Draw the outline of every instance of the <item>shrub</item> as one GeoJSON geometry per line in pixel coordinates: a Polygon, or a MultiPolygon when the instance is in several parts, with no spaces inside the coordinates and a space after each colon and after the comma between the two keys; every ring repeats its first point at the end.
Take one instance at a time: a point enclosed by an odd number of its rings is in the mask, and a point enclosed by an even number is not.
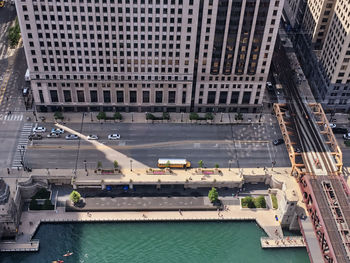
{"type": "Polygon", "coordinates": [[[235,120],[243,120],[243,116],[242,113],[239,113],[235,115],[235,120]]]}
{"type": "Polygon", "coordinates": [[[167,112],[163,112],[162,116],[164,120],[170,120],[170,114],[167,112]]]}
{"type": "Polygon", "coordinates": [[[70,200],[75,204],[79,202],[81,197],[80,193],[74,190],[73,190],[70,195],[70,200]]]}
{"type": "Polygon", "coordinates": [[[155,116],[154,115],[150,113],[146,113],[146,120],[154,120],[155,118],[155,116]]]}
{"type": "Polygon", "coordinates": [[[211,187],[213,188],[209,191],[208,196],[209,199],[211,203],[214,203],[218,201],[218,193],[216,188],[215,187],[211,187]]]}
{"type": "Polygon", "coordinates": [[[247,208],[255,208],[254,199],[250,196],[246,196],[248,197],[242,198],[241,203],[242,201],[242,207],[247,208]]]}
{"type": "Polygon", "coordinates": [[[102,168],[102,162],[100,161],[97,162],[97,167],[98,169],[102,168]]]}
{"type": "Polygon", "coordinates": [[[219,164],[215,164],[215,168],[218,169],[219,168],[219,164]]]}
{"type": "Polygon", "coordinates": [[[254,203],[256,208],[266,208],[266,202],[265,197],[261,195],[262,196],[260,196],[256,198],[254,198],[254,203]]]}
{"type": "Polygon", "coordinates": [[[54,118],[57,119],[63,120],[64,118],[63,114],[61,113],[63,112],[55,112],[54,114],[54,118]]]}
{"type": "Polygon", "coordinates": [[[113,162],[114,168],[118,168],[118,162],[116,160],[113,162]]]}
{"type": "Polygon", "coordinates": [[[198,120],[199,119],[199,115],[196,113],[193,112],[189,114],[191,115],[189,116],[190,120],[198,120]]]}
{"type": "Polygon", "coordinates": [[[278,208],[278,203],[277,198],[275,194],[272,194],[271,197],[273,208],[276,209],[278,208]]]}
{"type": "Polygon", "coordinates": [[[205,119],[208,120],[213,120],[214,119],[214,115],[210,112],[209,112],[205,114],[205,119]]]}
{"type": "Polygon", "coordinates": [[[95,117],[99,120],[105,120],[107,117],[105,112],[99,112],[97,116],[95,117]]]}
{"type": "Polygon", "coordinates": [[[114,112],[113,118],[116,120],[122,120],[123,117],[122,117],[121,113],[117,112],[115,114],[114,112]]]}
{"type": "Polygon", "coordinates": [[[345,146],[350,147],[350,140],[344,140],[344,142],[345,146]]]}

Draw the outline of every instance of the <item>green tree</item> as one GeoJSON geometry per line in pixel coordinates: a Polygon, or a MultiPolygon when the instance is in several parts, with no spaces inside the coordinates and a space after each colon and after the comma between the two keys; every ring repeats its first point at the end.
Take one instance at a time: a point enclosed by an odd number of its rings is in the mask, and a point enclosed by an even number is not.
{"type": "Polygon", "coordinates": [[[21,34],[20,29],[18,21],[18,18],[16,18],[15,25],[9,29],[8,37],[9,41],[9,44],[11,48],[15,48],[17,45],[21,37],[20,32],[21,34]]]}
{"type": "Polygon", "coordinates": [[[170,120],[170,114],[167,112],[163,112],[162,116],[164,120],[170,120]]]}
{"type": "Polygon", "coordinates": [[[251,196],[247,196],[247,197],[242,198],[242,206],[245,207],[251,208],[255,208],[255,206],[253,198],[251,196]]]}
{"type": "Polygon", "coordinates": [[[54,114],[54,118],[57,119],[63,120],[64,118],[63,114],[61,113],[63,112],[58,112],[57,110],[54,114]]]}
{"type": "Polygon", "coordinates": [[[235,120],[243,120],[243,116],[242,113],[237,113],[235,116],[235,120]]]}
{"type": "Polygon", "coordinates": [[[213,120],[214,119],[214,115],[210,112],[209,112],[205,114],[205,119],[208,120],[213,120]]]}
{"type": "Polygon", "coordinates": [[[204,165],[203,160],[200,160],[198,163],[199,167],[202,168],[203,168],[203,163],[204,165]]]}
{"type": "Polygon", "coordinates": [[[217,169],[219,168],[219,164],[216,163],[215,166],[216,170],[217,169]]]}
{"type": "Polygon", "coordinates": [[[122,117],[121,113],[117,112],[115,114],[114,112],[113,118],[116,120],[122,120],[123,117],[122,117]]]}
{"type": "Polygon", "coordinates": [[[146,113],[146,120],[154,120],[155,118],[155,116],[154,115],[150,113],[146,113]]]}
{"type": "Polygon", "coordinates": [[[168,160],[165,166],[167,167],[165,168],[169,168],[170,166],[170,161],[168,160]]]}
{"type": "Polygon", "coordinates": [[[190,117],[189,115],[190,120],[198,120],[199,119],[199,115],[197,113],[194,112],[190,113],[190,117]]]}
{"type": "Polygon", "coordinates": [[[210,202],[214,203],[218,201],[218,193],[216,188],[215,187],[211,187],[213,188],[209,191],[208,195],[208,199],[209,197],[210,202]]]}
{"type": "Polygon", "coordinates": [[[97,116],[95,117],[99,120],[105,120],[107,117],[105,112],[99,112],[97,116]]]}
{"type": "Polygon", "coordinates": [[[259,196],[256,198],[254,200],[255,207],[260,208],[266,208],[266,202],[265,197],[261,195],[262,196],[259,196]]]}
{"type": "Polygon", "coordinates": [[[73,190],[70,195],[70,200],[75,204],[79,202],[81,198],[81,197],[80,193],[74,190],[73,190]]]}
{"type": "Polygon", "coordinates": [[[100,161],[97,162],[97,167],[98,169],[102,168],[102,162],[100,161]]]}
{"type": "Polygon", "coordinates": [[[117,167],[118,169],[118,165],[119,165],[117,161],[116,160],[113,162],[115,170],[117,167]]]}

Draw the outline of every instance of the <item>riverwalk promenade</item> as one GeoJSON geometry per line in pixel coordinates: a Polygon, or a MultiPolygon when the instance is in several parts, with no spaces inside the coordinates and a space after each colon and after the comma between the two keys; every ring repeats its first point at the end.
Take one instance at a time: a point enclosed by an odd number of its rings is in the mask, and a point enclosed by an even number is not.
{"type": "MultiPolygon", "coordinates": [[[[261,209],[242,209],[237,205],[229,206],[223,211],[157,211],[123,212],[66,212],[64,207],[58,207],[57,210],[50,211],[30,212],[22,212],[21,223],[18,230],[19,234],[15,242],[0,243],[0,251],[35,251],[39,250],[39,241],[32,239],[34,235],[41,223],[94,222],[137,222],[160,221],[245,221],[255,221],[266,233],[269,239],[267,240],[276,240],[275,244],[279,244],[278,239],[283,245],[284,236],[279,222],[275,220],[275,214],[273,210],[261,209]]],[[[287,243],[280,247],[288,247],[287,243]]]]}

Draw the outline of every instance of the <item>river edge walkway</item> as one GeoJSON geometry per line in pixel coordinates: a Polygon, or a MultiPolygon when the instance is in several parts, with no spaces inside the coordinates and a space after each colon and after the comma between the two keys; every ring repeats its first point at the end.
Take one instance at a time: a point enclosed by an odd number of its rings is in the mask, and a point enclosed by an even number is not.
{"type": "MultiPolygon", "coordinates": [[[[278,221],[275,220],[275,213],[273,210],[259,209],[241,209],[240,206],[227,206],[227,209],[223,211],[165,211],[123,212],[65,212],[65,207],[60,207],[52,211],[28,212],[22,212],[21,223],[18,231],[19,233],[16,242],[4,242],[0,243],[0,252],[11,251],[39,251],[39,240],[32,239],[41,223],[58,223],[91,222],[135,222],[178,221],[255,221],[265,232],[268,236],[269,240],[273,240],[284,239],[282,229],[278,221]]],[[[288,247],[284,245],[282,247],[288,247]]]]}

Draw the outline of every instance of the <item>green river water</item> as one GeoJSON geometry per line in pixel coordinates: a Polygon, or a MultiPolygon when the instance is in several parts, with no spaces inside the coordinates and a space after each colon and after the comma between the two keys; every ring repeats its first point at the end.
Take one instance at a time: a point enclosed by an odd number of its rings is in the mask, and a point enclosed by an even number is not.
{"type": "Polygon", "coordinates": [[[260,237],[266,234],[253,222],[149,222],[145,223],[112,223],[48,224],[41,225],[35,237],[40,240],[40,252],[0,253],[0,263],[50,263],[54,260],[60,259],[67,263],[166,263],[170,262],[189,263],[211,263],[218,262],[222,263],[231,262],[240,263],[259,262],[298,263],[309,262],[306,249],[262,249],[260,245],[260,237]],[[75,253],[69,257],[62,257],[68,250],[75,253]]]}

